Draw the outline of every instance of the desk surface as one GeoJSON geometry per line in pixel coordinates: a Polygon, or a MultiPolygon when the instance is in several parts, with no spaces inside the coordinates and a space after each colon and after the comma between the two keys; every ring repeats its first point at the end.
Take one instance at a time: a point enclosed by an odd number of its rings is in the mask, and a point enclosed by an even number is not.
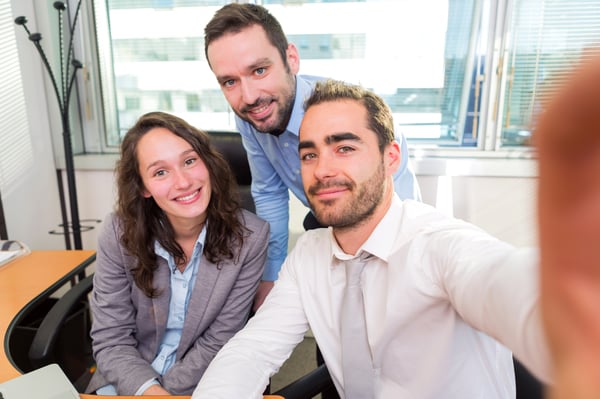
{"type": "Polygon", "coordinates": [[[13,364],[8,353],[8,338],[13,328],[27,313],[29,306],[46,298],[95,260],[95,251],[85,250],[69,251],[63,250],[61,251],[34,251],[27,255],[0,266],[0,341],[2,345],[0,352],[0,382],[8,380],[21,375],[20,371],[13,364]]]}

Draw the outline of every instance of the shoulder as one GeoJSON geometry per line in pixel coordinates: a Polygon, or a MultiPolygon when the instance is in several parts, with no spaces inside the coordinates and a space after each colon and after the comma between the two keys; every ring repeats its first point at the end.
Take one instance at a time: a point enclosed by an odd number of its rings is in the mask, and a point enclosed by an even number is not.
{"type": "Polygon", "coordinates": [[[301,256],[305,256],[309,253],[312,253],[320,255],[331,251],[331,236],[332,234],[329,228],[317,228],[319,229],[314,229],[303,232],[297,240],[294,246],[293,253],[301,256]]]}
{"type": "Polygon", "coordinates": [[[404,200],[402,210],[402,230],[404,233],[414,237],[446,237],[452,239],[458,239],[465,235],[470,236],[474,235],[478,236],[487,235],[482,229],[475,225],[455,217],[449,216],[432,206],[413,200],[404,200]]]}
{"type": "Polygon", "coordinates": [[[268,236],[269,230],[269,223],[264,220],[255,214],[245,209],[241,209],[238,215],[238,217],[243,226],[247,229],[254,235],[264,236],[268,236]]]}
{"type": "Polygon", "coordinates": [[[107,244],[114,241],[120,237],[121,233],[121,221],[115,212],[110,212],[105,218],[100,228],[99,233],[98,239],[100,244],[107,244]]]}

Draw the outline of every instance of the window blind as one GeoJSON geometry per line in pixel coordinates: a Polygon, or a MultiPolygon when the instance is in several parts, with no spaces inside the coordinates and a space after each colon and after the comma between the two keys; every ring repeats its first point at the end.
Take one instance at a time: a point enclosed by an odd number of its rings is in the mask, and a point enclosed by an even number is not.
{"type": "Polygon", "coordinates": [[[10,0],[0,0],[0,61],[0,114],[0,191],[4,197],[22,173],[30,167],[33,163],[32,145],[30,136],[24,95],[21,78],[21,73],[16,45],[15,29],[10,0]]]}
{"type": "Polygon", "coordinates": [[[511,4],[509,25],[507,53],[504,69],[507,74],[504,89],[504,104],[501,139],[503,145],[516,145],[529,144],[537,116],[548,100],[564,82],[569,71],[573,66],[591,55],[594,50],[598,51],[600,36],[600,0],[516,0],[511,4]]]}

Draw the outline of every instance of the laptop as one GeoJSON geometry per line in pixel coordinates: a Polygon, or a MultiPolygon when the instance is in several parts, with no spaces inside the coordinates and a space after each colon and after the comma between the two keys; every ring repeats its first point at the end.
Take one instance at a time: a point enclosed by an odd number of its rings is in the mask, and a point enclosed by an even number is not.
{"type": "Polygon", "coordinates": [[[0,399],[79,399],[80,397],[75,388],[61,369],[57,364],[52,364],[30,372],[0,384],[0,399]]]}

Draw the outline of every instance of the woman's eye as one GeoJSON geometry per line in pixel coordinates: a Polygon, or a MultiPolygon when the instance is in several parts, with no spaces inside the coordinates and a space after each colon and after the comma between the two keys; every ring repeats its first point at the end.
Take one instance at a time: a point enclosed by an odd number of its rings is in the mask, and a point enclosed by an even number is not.
{"type": "Polygon", "coordinates": [[[188,158],[190,159],[186,159],[184,163],[186,164],[184,165],[189,165],[193,164],[196,160],[195,158],[188,158]]]}

